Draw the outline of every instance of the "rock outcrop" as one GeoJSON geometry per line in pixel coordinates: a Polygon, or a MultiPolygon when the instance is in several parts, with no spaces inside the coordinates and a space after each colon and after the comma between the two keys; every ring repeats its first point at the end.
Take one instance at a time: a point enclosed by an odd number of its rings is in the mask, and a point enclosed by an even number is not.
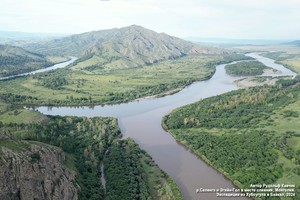
{"type": "Polygon", "coordinates": [[[64,166],[65,156],[64,152],[59,148],[45,144],[21,141],[10,138],[7,134],[0,134],[0,199],[11,200],[47,199],[52,200],[73,199],[78,199],[79,186],[75,182],[75,173],[64,166]]]}

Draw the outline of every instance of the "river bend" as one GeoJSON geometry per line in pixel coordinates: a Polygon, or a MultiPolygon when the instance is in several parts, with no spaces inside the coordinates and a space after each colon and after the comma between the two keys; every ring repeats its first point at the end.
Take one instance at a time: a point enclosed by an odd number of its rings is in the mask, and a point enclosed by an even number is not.
{"type": "MultiPolygon", "coordinates": [[[[226,74],[224,67],[227,64],[221,64],[216,67],[216,71],[210,80],[197,82],[187,87],[178,93],[160,98],[150,99],[145,99],[116,105],[96,106],[94,108],[84,107],[38,107],[37,110],[48,115],[73,116],[86,116],[90,117],[99,116],[110,116],[118,118],[119,124],[124,138],[131,137],[140,145],[140,147],[148,152],[159,166],[163,170],[169,174],[177,183],[185,199],[221,200],[215,193],[196,193],[196,189],[205,188],[233,188],[234,186],[231,181],[200,159],[179,143],[168,133],[163,130],[161,126],[162,117],[178,107],[195,102],[202,99],[239,89],[233,82],[241,77],[231,77],[226,74]]],[[[295,76],[295,74],[281,65],[277,64],[271,59],[263,57],[256,53],[246,54],[252,57],[268,66],[276,69],[282,71],[282,75],[286,75],[295,76]]],[[[279,76],[277,74],[264,74],[269,75],[279,76]]],[[[246,198],[234,198],[235,200],[246,198]]]]}

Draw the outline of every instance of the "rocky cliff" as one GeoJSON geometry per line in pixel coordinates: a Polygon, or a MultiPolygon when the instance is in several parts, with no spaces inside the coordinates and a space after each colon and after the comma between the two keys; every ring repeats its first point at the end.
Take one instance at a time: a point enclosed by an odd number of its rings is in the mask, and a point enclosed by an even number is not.
{"type": "Polygon", "coordinates": [[[64,152],[59,148],[41,143],[20,141],[13,138],[8,134],[0,133],[0,199],[12,200],[47,199],[52,200],[73,199],[78,199],[78,195],[77,195],[79,188],[75,181],[75,173],[64,166],[65,156],[64,152]]]}

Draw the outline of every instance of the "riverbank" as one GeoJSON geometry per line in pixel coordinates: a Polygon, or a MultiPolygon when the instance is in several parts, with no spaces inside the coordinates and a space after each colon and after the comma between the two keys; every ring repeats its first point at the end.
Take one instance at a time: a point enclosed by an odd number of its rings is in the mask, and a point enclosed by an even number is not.
{"type": "MultiPolygon", "coordinates": [[[[224,65],[218,65],[214,74],[210,79],[205,81],[194,83],[173,95],[163,97],[154,99],[147,99],[139,101],[135,101],[123,104],[105,106],[83,107],[72,108],[70,107],[40,107],[36,109],[44,114],[53,115],[86,116],[90,117],[97,116],[112,116],[119,119],[119,124],[124,138],[130,137],[136,141],[142,149],[146,150],[160,167],[176,181],[185,199],[198,199],[200,195],[194,192],[198,187],[207,188],[214,188],[218,187],[223,188],[229,188],[234,187],[232,183],[226,179],[223,175],[217,172],[185,148],[177,143],[175,139],[168,133],[163,130],[161,126],[161,121],[162,117],[171,111],[181,106],[189,104],[194,102],[231,91],[240,89],[232,83],[239,78],[231,77],[225,73],[224,65]]],[[[213,193],[207,194],[202,193],[201,198],[210,199],[219,199],[213,193]]]]}
{"type": "Polygon", "coordinates": [[[173,94],[195,82],[210,79],[215,72],[215,65],[223,63],[227,63],[234,60],[243,59],[248,59],[243,55],[229,55],[225,56],[187,56],[179,59],[166,61],[151,65],[138,68],[134,68],[115,70],[109,70],[103,69],[101,72],[93,73],[80,70],[71,66],[66,69],[62,69],[50,72],[17,79],[0,82],[0,93],[12,96],[22,96],[19,101],[13,103],[35,106],[39,105],[56,106],[89,106],[115,104],[124,103],[151,96],[161,97],[165,95],[173,94]]]}
{"type": "Polygon", "coordinates": [[[250,78],[246,78],[240,79],[235,81],[235,83],[238,87],[245,88],[261,86],[266,85],[275,85],[276,81],[280,79],[279,78],[265,77],[254,77],[250,78]]]}
{"type": "MultiPolygon", "coordinates": [[[[282,180],[299,184],[295,179],[289,179],[290,176],[297,176],[297,164],[291,164],[293,159],[300,159],[295,153],[299,148],[290,144],[286,141],[281,144],[282,138],[288,138],[293,137],[295,141],[299,141],[299,127],[286,125],[295,123],[299,118],[299,109],[294,107],[299,104],[299,101],[295,102],[299,93],[297,87],[299,88],[298,80],[287,80],[280,82],[281,86],[280,89],[275,86],[267,86],[237,91],[222,95],[219,97],[213,97],[175,110],[163,119],[162,124],[163,128],[169,132],[175,139],[188,148],[207,163],[212,166],[232,181],[237,186],[241,188],[248,188],[253,181],[255,182],[283,183],[282,180]],[[253,152],[256,156],[264,152],[263,157],[259,162],[260,157],[253,157],[246,152],[253,152]],[[293,118],[286,119],[286,113],[296,113],[293,118]],[[285,154],[286,148],[292,148],[294,153],[285,154]],[[261,167],[272,169],[261,173],[261,167]],[[269,105],[268,108],[259,104],[262,101],[269,105]],[[214,105],[207,114],[207,105],[214,105]],[[237,116],[239,109],[243,110],[242,116],[237,116]],[[206,117],[215,114],[218,118],[206,117]],[[289,98],[283,93],[290,93],[289,98]],[[269,99],[272,101],[272,106],[268,103],[269,99]],[[291,173],[291,166],[294,170],[293,175],[291,173]],[[271,97],[276,96],[276,102],[271,97]],[[225,113],[231,113],[228,117],[225,113]],[[270,111],[263,111],[270,108],[270,111]],[[234,122],[238,119],[238,123],[234,122]],[[292,119],[292,123],[288,122],[292,119]],[[247,179],[243,178],[247,175],[247,179]]],[[[300,190],[299,186],[296,190],[300,190]]]]}
{"type": "Polygon", "coordinates": [[[238,182],[234,182],[234,181],[230,175],[225,171],[223,169],[219,168],[212,163],[209,159],[199,152],[198,152],[186,141],[181,139],[168,128],[166,123],[167,119],[168,116],[164,116],[162,120],[162,121],[161,125],[164,130],[165,131],[171,135],[176,141],[179,144],[186,148],[192,153],[211,167],[222,174],[225,178],[232,182],[234,186],[238,188],[242,188],[242,185],[238,182]]]}

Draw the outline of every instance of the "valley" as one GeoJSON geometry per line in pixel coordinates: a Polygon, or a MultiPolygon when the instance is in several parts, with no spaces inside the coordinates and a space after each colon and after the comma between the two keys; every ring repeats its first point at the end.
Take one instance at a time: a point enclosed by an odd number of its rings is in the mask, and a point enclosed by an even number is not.
{"type": "Polygon", "coordinates": [[[43,55],[27,51],[26,50],[19,47],[8,45],[0,45],[0,78],[11,76],[18,75],[36,70],[43,69],[57,63],[66,61],[68,59],[61,56],[55,56],[47,57],[43,55]]]}
{"type": "MultiPolygon", "coordinates": [[[[91,32],[40,43],[26,44],[29,50],[41,53],[56,62],[64,61],[66,56],[79,56],[77,60],[64,68],[33,74],[18,78],[0,81],[1,161],[5,164],[11,154],[18,155],[31,155],[32,161],[28,166],[44,165],[44,161],[32,150],[34,145],[56,148],[63,155],[58,162],[64,170],[74,174],[74,179],[66,183],[72,190],[75,199],[218,199],[214,193],[195,193],[197,188],[248,188],[251,183],[278,183],[299,185],[299,135],[298,130],[299,112],[299,77],[288,70],[279,75],[278,68],[285,66],[297,72],[297,48],[289,48],[287,52],[238,54],[235,51],[252,51],[245,46],[232,50],[195,44],[164,34],[159,34],[139,26],[130,26],[125,28],[91,32]],[[263,82],[266,76],[276,76],[277,83],[272,86],[265,85],[241,90],[234,83],[243,75],[260,75],[264,77],[252,78],[254,82],[263,82]],[[104,178],[106,183],[99,181],[100,177],[104,178]],[[25,148],[15,148],[19,144],[25,148]],[[272,63],[273,58],[279,65],[272,63]],[[102,163],[104,171],[99,167],[102,163]]],[[[50,186],[52,191],[56,191],[56,184],[50,186]]],[[[3,197],[14,192],[9,190],[3,197]]],[[[20,163],[10,163],[16,167],[20,163]]],[[[39,190],[33,195],[41,195],[39,190]]],[[[53,182],[60,182],[59,178],[53,182]]]]}

